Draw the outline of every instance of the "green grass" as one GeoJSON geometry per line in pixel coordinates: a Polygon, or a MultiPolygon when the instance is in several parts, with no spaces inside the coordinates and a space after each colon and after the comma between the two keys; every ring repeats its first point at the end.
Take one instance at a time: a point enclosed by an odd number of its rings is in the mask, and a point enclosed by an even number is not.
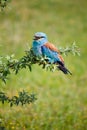
{"type": "Polygon", "coordinates": [[[16,58],[21,58],[24,54],[24,52],[27,48],[27,44],[31,47],[33,34],[38,31],[42,31],[47,33],[49,40],[57,46],[67,46],[71,45],[74,40],[81,49],[81,57],[74,56],[70,54],[67,57],[63,56],[65,60],[66,66],[72,71],[73,75],[71,76],[67,76],[61,73],[60,71],[52,73],[53,72],[46,71],[36,65],[33,66],[33,71],[29,73],[28,69],[22,70],[15,76],[14,74],[10,75],[6,85],[4,85],[0,80],[0,91],[4,91],[10,96],[17,95],[18,91],[25,90],[31,93],[33,92],[37,94],[38,99],[34,104],[26,105],[22,107],[20,105],[19,107],[13,106],[11,109],[8,104],[3,104],[5,105],[0,104],[0,119],[1,125],[5,127],[8,130],[87,130],[87,70],[87,35],[87,0],[75,0],[77,1],[69,0],[35,0],[29,1],[27,0],[23,1],[19,1],[15,0],[10,3],[4,12],[0,12],[0,55],[5,55],[9,54],[9,55],[14,53],[16,58]]]}

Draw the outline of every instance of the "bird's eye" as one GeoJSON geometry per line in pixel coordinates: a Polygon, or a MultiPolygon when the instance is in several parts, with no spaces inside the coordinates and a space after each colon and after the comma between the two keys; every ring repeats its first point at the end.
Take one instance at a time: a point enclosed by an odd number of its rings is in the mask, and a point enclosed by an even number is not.
{"type": "Polygon", "coordinates": [[[44,38],[42,35],[40,38],[44,38]]]}
{"type": "Polygon", "coordinates": [[[36,40],[40,39],[40,37],[34,36],[34,40],[36,40]]]}

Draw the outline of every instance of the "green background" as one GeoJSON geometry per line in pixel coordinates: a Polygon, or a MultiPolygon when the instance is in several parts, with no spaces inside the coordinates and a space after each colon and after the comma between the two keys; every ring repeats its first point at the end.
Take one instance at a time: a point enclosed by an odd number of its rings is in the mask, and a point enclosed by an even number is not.
{"type": "Polygon", "coordinates": [[[73,74],[72,76],[68,75],[65,75],[59,71],[51,72],[43,70],[40,66],[34,65],[31,73],[28,69],[21,70],[17,75],[13,74],[10,75],[6,85],[0,81],[0,91],[5,91],[10,97],[18,94],[18,91],[22,91],[23,89],[31,93],[36,93],[38,100],[34,104],[26,105],[22,107],[20,105],[19,107],[13,106],[11,109],[8,104],[3,104],[5,105],[0,104],[0,119],[1,125],[5,127],[8,130],[67,130],[87,130],[87,56],[87,0],[65,0],[67,1],[61,0],[26,0],[21,1],[16,0],[12,0],[5,9],[4,11],[0,12],[0,55],[4,56],[8,55],[15,54],[15,57],[19,59],[21,57],[25,54],[25,50],[32,46],[32,39],[35,32],[40,31],[45,32],[48,36],[49,41],[58,47],[62,47],[69,46],[75,41],[79,47],[81,52],[81,56],[80,57],[69,54],[68,56],[64,56],[66,66],[70,69],[73,74]]]}

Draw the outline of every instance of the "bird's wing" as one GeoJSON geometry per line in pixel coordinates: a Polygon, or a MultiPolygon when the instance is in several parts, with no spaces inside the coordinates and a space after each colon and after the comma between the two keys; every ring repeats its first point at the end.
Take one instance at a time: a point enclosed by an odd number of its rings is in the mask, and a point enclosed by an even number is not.
{"type": "Polygon", "coordinates": [[[48,42],[43,45],[53,51],[60,53],[60,51],[51,43],[48,42]]]}
{"type": "Polygon", "coordinates": [[[45,55],[55,60],[55,61],[59,61],[63,63],[64,65],[64,61],[61,55],[60,56],[60,51],[52,44],[48,42],[44,44],[42,48],[43,50],[44,55],[45,55]]]}

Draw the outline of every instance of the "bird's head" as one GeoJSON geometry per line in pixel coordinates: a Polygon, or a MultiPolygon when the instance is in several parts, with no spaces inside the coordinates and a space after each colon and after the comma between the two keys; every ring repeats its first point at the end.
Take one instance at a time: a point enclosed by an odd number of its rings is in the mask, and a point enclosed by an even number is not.
{"type": "Polygon", "coordinates": [[[34,36],[33,40],[46,39],[47,39],[47,35],[45,33],[41,32],[36,32],[34,35],[34,36]]]}

